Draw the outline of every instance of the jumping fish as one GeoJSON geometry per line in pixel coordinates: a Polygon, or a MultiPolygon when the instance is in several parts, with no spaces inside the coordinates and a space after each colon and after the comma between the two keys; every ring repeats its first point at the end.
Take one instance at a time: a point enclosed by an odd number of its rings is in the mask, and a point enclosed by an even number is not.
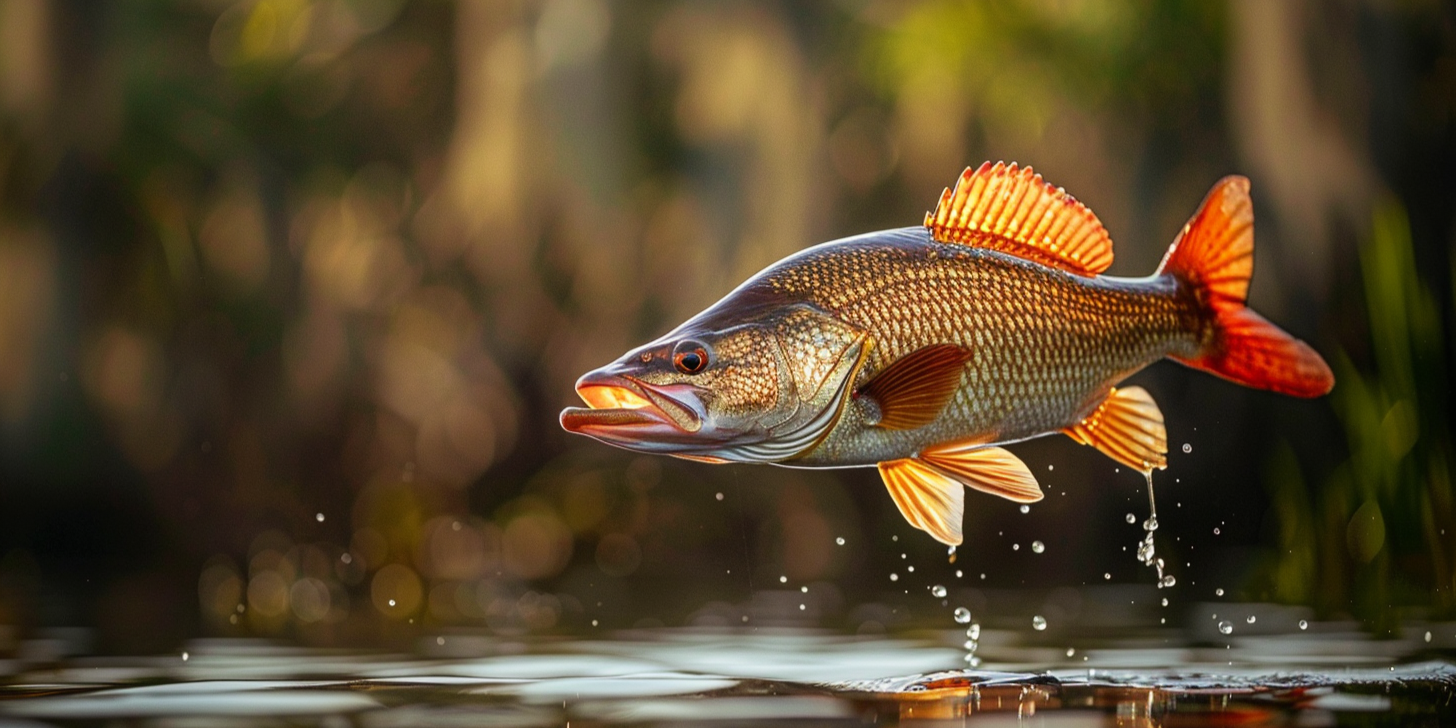
{"type": "Polygon", "coordinates": [[[1250,387],[1301,397],[1318,397],[1333,388],[1333,375],[1320,355],[1244,305],[1253,263],[1253,214],[1247,178],[1232,175],[1217,183],[1174,241],[1156,272],[1145,279],[1102,276],[1113,260],[1111,238],[1092,211],[1027,167],[988,163],[965,171],[921,226],[874,232],[813,246],[772,265],[669,333],[580,378],[575,389],[588,406],[567,408],[559,416],[563,428],[623,448],[711,463],[744,462],[813,468],[877,466],[891,497],[909,523],[948,545],[961,544],[965,487],[1028,504],[1044,497],[1028,467],[1002,445],[1059,431],[1144,474],[1166,467],[1166,432],[1162,412],[1144,388],[1116,386],[1129,375],[1164,357],[1250,387]]]}

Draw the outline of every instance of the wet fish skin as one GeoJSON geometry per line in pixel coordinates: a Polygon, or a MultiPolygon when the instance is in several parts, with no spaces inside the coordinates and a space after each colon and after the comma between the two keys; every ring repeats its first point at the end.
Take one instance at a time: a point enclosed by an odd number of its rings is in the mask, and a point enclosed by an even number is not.
{"type": "Polygon", "coordinates": [[[620,447],[710,462],[761,462],[800,467],[876,466],[906,520],[947,544],[960,544],[964,487],[1027,503],[1043,497],[1027,466],[999,445],[1059,431],[1143,473],[1167,465],[1164,417],[1146,390],[1115,386],[1130,374],[1165,356],[1244,385],[1305,397],[1324,395],[1335,381],[1320,355],[1243,305],[1252,271],[1253,216],[1246,178],[1220,180],[1184,227],[1154,275],[1136,279],[1100,276],[1112,260],[1111,239],[1091,211],[1026,168],[990,163],[966,172],[921,227],[876,232],[815,246],[771,266],[668,334],[579,379],[576,389],[589,406],[562,412],[563,427],[620,447]]]}

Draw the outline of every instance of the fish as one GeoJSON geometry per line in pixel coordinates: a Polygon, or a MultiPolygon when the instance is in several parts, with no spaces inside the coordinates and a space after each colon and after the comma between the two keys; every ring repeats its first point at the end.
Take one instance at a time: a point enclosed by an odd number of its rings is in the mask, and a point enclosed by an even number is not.
{"type": "Polygon", "coordinates": [[[989,162],[964,171],[920,225],[868,233],[808,247],[766,268],[672,331],[579,378],[574,389],[584,404],[561,411],[562,428],[620,448],[707,463],[761,463],[804,468],[876,467],[891,498],[908,523],[946,545],[960,545],[966,489],[1022,503],[1038,502],[1044,494],[1028,466],[1004,446],[1058,432],[1146,475],[1167,466],[1167,435],[1162,411],[1144,387],[1120,386],[1124,378],[1164,358],[1245,386],[1305,398],[1323,396],[1335,386],[1332,371],[1316,351],[1245,306],[1253,265],[1253,210],[1247,177],[1220,179],[1177,235],[1156,271],[1143,279],[1103,276],[1113,259],[1111,236],[1090,209],[1028,167],[989,162]]]}

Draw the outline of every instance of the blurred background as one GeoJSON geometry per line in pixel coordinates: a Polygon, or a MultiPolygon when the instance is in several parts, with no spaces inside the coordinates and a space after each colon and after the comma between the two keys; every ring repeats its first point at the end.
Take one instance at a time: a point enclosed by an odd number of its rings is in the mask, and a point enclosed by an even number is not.
{"type": "Polygon", "coordinates": [[[1153,583],[1134,555],[1147,505],[1142,477],[1061,436],[1015,445],[1050,494],[1027,513],[992,497],[968,497],[965,544],[951,564],[942,547],[903,523],[873,470],[814,472],[641,457],[561,432],[556,421],[578,375],[675,326],[765,265],[814,242],[917,222],[964,167],[989,159],[1027,163],[1092,207],[1116,239],[1115,275],[1146,275],[1215,180],[1235,172],[1252,178],[1259,241],[1251,305],[1320,349],[1338,374],[1334,394],[1312,402],[1255,392],[1164,362],[1136,376],[1167,413],[1172,465],[1158,475],[1160,552],[1179,581],[1161,618],[1179,622],[1179,606],[1215,596],[1298,605],[1390,635],[1407,616],[1456,617],[1451,425],[1456,197],[1456,10],[1435,0],[1159,2],[793,2],[268,0],[129,3],[11,0],[0,5],[0,654],[31,636],[79,626],[92,652],[159,652],[200,636],[266,636],[320,646],[395,645],[429,634],[575,635],[658,626],[798,625],[864,633],[950,623],[947,605],[1024,604],[1054,623],[1075,621],[1092,590],[1153,583]],[[929,598],[932,584],[949,585],[951,602],[929,598]]]}

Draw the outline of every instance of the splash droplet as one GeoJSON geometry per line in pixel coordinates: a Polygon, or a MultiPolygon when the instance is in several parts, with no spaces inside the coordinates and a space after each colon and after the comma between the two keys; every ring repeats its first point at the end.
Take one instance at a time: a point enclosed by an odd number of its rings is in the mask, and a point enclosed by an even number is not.
{"type": "Polygon", "coordinates": [[[1220,535],[1220,529],[1218,528],[1214,528],[1213,530],[1213,534],[1216,535],[1220,535]]]}
{"type": "Polygon", "coordinates": [[[1166,607],[1167,607],[1169,603],[1167,598],[1166,597],[1161,599],[1161,606],[1166,607]]]}
{"type": "Polygon", "coordinates": [[[721,492],[719,492],[715,494],[715,499],[719,501],[723,501],[724,499],[724,494],[721,492]]]}
{"type": "Polygon", "coordinates": [[[1044,617],[1040,615],[1035,615],[1032,620],[1032,625],[1035,630],[1039,631],[1043,631],[1046,629],[1047,623],[1044,617]]]}
{"type": "Polygon", "coordinates": [[[979,640],[981,633],[981,625],[978,623],[973,623],[967,628],[966,635],[970,640],[979,640]]]}
{"type": "Polygon", "coordinates": [[[947,596],[947,589],[942,585],[937,584],[937,585],[932,586],[930,590],[933,596],[939,598],[943,598],[947,596]]]}
{"type": "Polygon", "coordinates": [[[1030,505],[1021,505],[1019,509],[1022,514],[1028,514],[1030,511],[1030,505]]]}
{"type": "Polygon", "coordinates": [[[1143,522],[1143,528],[1147,531],[1156,531],[1159,526],[1156,516],[1151,516],[1143,522]]]}
{"type": "Polygon", "coordinates": [[[1185,442],[1182,446],[1182,451],[1186,454],[1191,453],[1192,449],[1191,444],[1185,442]]]}
{"type": "Polygon", "coordinates": [[[1019,551],[1020,547],[1019,543],[1017,543],[1012,546],[1013,551],[1019,551]]]}
{"type": "Polygon", "coordinates": [[[1176,586],[1176,578],[1170,574],[1163,577],[1159,585],[1164,588],[1176,586]]]}
{"type": "Polygon", "coordinates": [[[1300,620],[1298,624],[1300,630],[1307,630],[1308,626],[1308,622],[1305,620],[1300,620]]]}
{"type": "Polygon", "coordinates": [[[325,516],[322,512],[318,512],[315,517],[317,522],[325,522],[325,516]]]}
{"type": "Polygon", "coordinates": [[[1232,623],[1227,620],[1223,620],[1218,623],[1218,628],[1221,633],[1227,635],[1232,633],[1234,628],[1232,623]]]}
{"type": "Polygon", "coordinates": [[[392,607],[396,606],[396,600],[392,599],[391,599],[389,600],[388,601],[388,606],[392,607]]]}
{"type": "Polygon", "coordinates": [[[846,541],[844,537],[837,537],[835,540],[837,545],[841,546],[845,545],[846,541]]]}
{"type": "Polygon", "coordinates": [[[1251,615],[1247,617],[1246,622],[1250,624],[1252,624],[1256,622],[1256,616],[1252,615],[1251,615]]]}
{"type": "Polygon", "coordinates": [[[1136,523],[1136,516],[1132,513],[1128,513],[1125,517],[1125,521],[1129,524],[1133,524],[1136,523]]]}
{"type": "Polygon", "coordinates": [[[1432,640],[1432,633],[1428,630],[1424,635],[1424,641],[1429,644],[1432,640]]]}
{"type": "Polygon", "coordinates": [[[1109,573],[1104,573],[1104,579],[1106,580],[1110,580],[1111,578],[1111,574],[1109,573]]]}
{"type": "Polygon", "coordinates": [[[1043,553],[1045,549],[1045,545],[1041,541],[1037,540],[1032,542],[1031,546],[1031,550],[1035,553],[1039,554],[1043,553]]]}
{"type": "Polygon", "coordinates": [[[1075,655],[1075,648],[1071,648],[1069,647],[1066,652],[1066,656],[1070,658],[1075,655]]]}
{"type": "Polygon", "coordinates": [[[897,581],[898,581],[899,577],[897,573],[890,573],[889,578],[892,582],[897,581]]]}
{"type": "MultiPolygon", "coordinates": [[[[190,659],[190,654],[185,651],[181,653],[181,659],[185,662],[190,659]]],[[[1429,643],[1429,633],[1427,633],[1428,637],[1427,640],[1429,643]]]]}
{"type": "Polygon", "coordinates": [[[964,607],[957,607],[954,611],[953,615],[956,622],[962,624],[970,623],[971,618],[971,614],[970,610],[964,607]]]}
{"type": "Polygon", "coordinates": [[[801,593],[808,593],[808,588],[806,584],[805,586],[801,586],[801,590],[800,588],[801,593]]]}
{"type": "Polygon", "coordinates": [[[786,583],[787,579],[786,575],[781,575],[779,578],[779,582],[782,583],[786,583]]]}
{"type": "Polygon", "coordinates": [[[1215,591],[1216,596],[1222,597],[1224,594],[1224,590],[1221,588],[1217,588],[1215,591]]]}

